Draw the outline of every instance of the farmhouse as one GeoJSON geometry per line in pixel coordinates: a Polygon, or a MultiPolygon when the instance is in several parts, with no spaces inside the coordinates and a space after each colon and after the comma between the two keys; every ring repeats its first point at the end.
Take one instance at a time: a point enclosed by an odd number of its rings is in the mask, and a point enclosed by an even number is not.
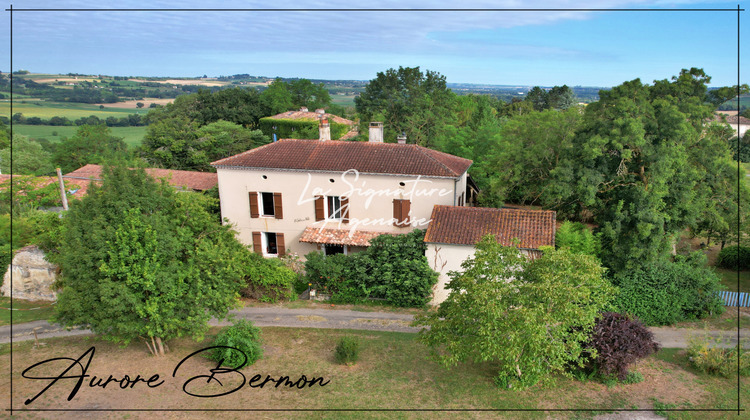
{"type": "Polygon", "coordinates": [[[381,123],[371,123],[369,142],[331,141],[325,132],[328,128],[324,120],[320,125],[320,140],[302,140],[286,139],[211,163],[217,169],[222,217],[235,225],[241,241],[265,256],[279,256],[291,251],[303,255],[315,250],[324,250],[326,254],[354,252],[369,245],[369,240],[378,235],[406,233],[416,228],[426,229],[434,205],[465,206],[471,204],[476,193],[468,180],[467,171],[472,161],[412,144],[383,142],[383,127],[381,123]]]}
{"type": "Polygon", "coordinates": [[[451,271],[461,271],[461,262],[474,255],[475,250],[474,246],[484,235],[493,234],[503,246],[512,246],[517,239],[519,250],[529,258],[536,258],[541,255],[540,246],[554,246],[556,227],[556,213],[551,211],[503,208],[499,209],[491,208],[463,207],[436,205],[432,212],[431,221],[424,238],[427,248],[425,254],[432,269],[439,273],[438,283],[434,290],[432,304],[439,304],[447,298],[449,292],[444,288],[449,280],[447,273],[451,271]]]}

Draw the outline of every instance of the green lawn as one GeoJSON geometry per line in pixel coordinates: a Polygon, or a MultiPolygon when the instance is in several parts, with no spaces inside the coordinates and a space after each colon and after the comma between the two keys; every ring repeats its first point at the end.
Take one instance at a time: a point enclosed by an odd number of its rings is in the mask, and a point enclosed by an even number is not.
{"type": "MultiPolygon", "coordinates": [[[[54,308],[53,302],[42,301],[32,302],[18,299],[14,299],[13,304],[13,319],[14,324],[48,319],[53,314],[54,308]]],[[[9,297],[0,297],[0,325],[9,325],[11,318],[11,306],[9,297]]]]}
{"type": "MultiPolygon", "coordinates": [[[[93,337],[75,337],[40,340],[43,345],[35,349],[33,340],[13,344],[14,406],[23,407],[23,401],[40,392],[49,382],[21,378],[21,372],[35,363],[57,357],[77,357],[94,345],[96,350],[88,375],[160,375],[165,381],[164,386],[151,389],[140,384],[124,391],[115,386],[99,390],[84,385],[72,401],[67,400],[72,383],[54,385],[27,408],[77,408],[96,407],[104,410],[122,408],[243,409],[448,409],[461,410],[596,409],[600,412],[457,411],[447,414],[454,419],[474,418],[581,419],[623,408],[733,408],[737,405],[736,378],[711,377],[691,369],[682,350],[666,349],[631,368],[644,376],[644,382],[630,385],[612,385],[558,377],[553,384],[521,391],[501,388],[493,382],[493,363],[466,363],[447,369],[429,359],[428,349],[418,342],[415,334],[371,331],[282,328],[262,328],[264,356],[258,362],[241,370],[247,381],[254,376],[322,377],[330,381],[326,386],[298,389],[244,387],[228,396],[213,398],[194,398],[182,391],[186,379],[209,372],[216,364],[202,357],[194,357],[173,376],[174,367],[188,354],[209,346],[218,330],[214,327],[200,344],[186,338],[169,340],[170,353],[162,357],[149,356],[141,340],[133,340],[128,346],[121,346],[93,337]],[[336,364],[333,353],[337,342],[343,336],[354,336],[360,343],[359,361],[353,367],[336,364]]],[[[263,418],[329,418],[334,419],[387,418],[433,418],[444,416],[433,411],[413,412],[288,412],[264,413],[263,418]]],[[[222,383],[192,383],[193,389],[208,394],[216,394],[241,385],[239,374],[217,373],[222,383]]],[[[672,413],[669,418],[719,419],[729,417],[726,412],[672,413]]],[[[0,375],[0,392],[8,395],[8,370],[0,375]]],[[[8,344],[0,346],[0,363],[9,366],[8,344]]],[[[741,398],[746,402],[750,397],[748,378],[743,377],[741,398]]],[[[225,413],[226,418],[247,418],[244,413],[225,413]]]]}
{"type": "MultiPolygon", "coordinates": [[[[738,291],[737,284],[737,270],[732,270],[720,268],[715,268],[721,279],[721,283],[730,291],[738,291]]],[[[741,292],[750,292],[750,271],[739,271],[739,284],[741,292]]]]}
{"type": "MultiPolygon", "coordinates": [[[[51,142],[57,142],[62,137],[69,137],[75,134],[78,127],[74,126],[59,126],[37,125],[29,125],[13,124],[14,132],[23,135],[33,138],[45,138],[51,142]],[[58,135],[52,135],[55,131],[58,135]]],[[[136,127],[110,127],[111,132],[115,136],[123,138],[126,144],[130,147],[134,147],[140,145],[147,130],[147,126],[138,126],[136,127]]]]}

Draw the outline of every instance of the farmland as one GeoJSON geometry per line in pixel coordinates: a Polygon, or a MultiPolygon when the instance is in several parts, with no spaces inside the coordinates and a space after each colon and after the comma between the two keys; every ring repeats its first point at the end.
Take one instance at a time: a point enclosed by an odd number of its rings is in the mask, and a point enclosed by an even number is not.
{"type": "MultiPolygon", "coordinates": [[[[20,113],[27,117],[38,117],[44,119],[48,119],[55,116],[66,117],[72,120],[93,115],[101,119],[105,119],[110,116],[119,118],[125,117],[129,114],[138,114],[145,115],[149,109],[125,108],[115,108],[113,107],[102,109],[97,105],[93,104],[69,103],[64,103],[35,100],[13,101],[13,114],[20,113]]],[[[9,100],[4,100],[0,102],[0,115],[10,118],[11,114],[9,100]]]]}
{"type": "MultiPolygon", "coordinates": [[[[63,137],[70,137],[75,134],[78,126],[59,126],[14,124],[13,128],[16,133],[36,139],[44,138],[54,143],[63,137]]],[[[147,130],[147,126],[137,126],[135,127],[109,127],[112,135],[123,138],[128,147],[132,147],[140,145],[147,130]]]]}

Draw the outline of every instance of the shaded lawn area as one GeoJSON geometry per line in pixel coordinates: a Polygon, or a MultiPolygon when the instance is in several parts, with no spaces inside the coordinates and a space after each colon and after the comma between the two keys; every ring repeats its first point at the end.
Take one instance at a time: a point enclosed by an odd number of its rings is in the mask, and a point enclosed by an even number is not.
{"type": "MultiPolygon", "coordinates": [[[[656,407],[693,408],[736,407],[736,378],[711,377],[692,370],[680,350],[667,350],[636,365],[634,369],[646,378],[643,383],[608,387],[602,383],[559,378],[552,385],[519,391],[498,388],[493,381],[493,363],[465,363],[448,370],[428,359],[428,350],[415,340],[416,334],[385,332],[282,328],[262,328],[264,355],[257,363],[241,370],[248,380],[257,374],[261,376],[321,377],[331,381],[324,387],[293,389],[278,387],[250,388],[246,386],[229,395],[212,398],[191,397],[182,391],[183,384],[192,377],[208,374],[215,364],[199,356],[188,359],[173,378],[172,373],[179,361],[192,352],[210,346],[215,327],[203,342],[197,343],[189,339],[176,339],[169,342],[172,352],[162,358],[151,357],[140,341],[123,347],[91,337],[77,337],[43,340],[47,345],[34,349],[32,341],[13,344],[14,407],[23,407],[23,401],[34,396],[48,384],[49,380],[22,379],[21,372],[35,363],[56,357],[78,357],[93,345],[97,349],[87,374],[119,377],[158,374],[166,382],[152,390],[140,383],[132,389],[122,390],[117,387],[90,388],[87,381],[72,401],[66,401],[76,380],[61,380],[27,408],[96,408],[100,409],[149,408],[213,409],[253,408],[298,409],[545,409],[576,408],[599,409],[598,414],[624,408],[651,408],[656,407]],[[353,366],[337,365],[333,355],[336,342],[345,335],[357,337],[361,348],[359,362],[353,366]]],[[[172,413],[177,418],[203,418],[219,415],[223,418],[345,418],[434,418],[446,415],[434,412],[285,412],[172,413]]],[[[598,412],[459,412],[445,413],[453,418],[590,418],[598,412]]],[[[236,373],[222,376],[223,389],[216,382],[194,381],[194,393],[216,394],[240,386],[241,380],[236,373]]],[[[59,361],[57,365],[43,365],[34,373],[39,376],[60,374],[71,362],[59,361]]],[[[153,413],[121,413],[111,413],[124,418],[153,418],[153,413]]],[[[9,345],[0,346],[0,364],[9,366],[9,345]]],[[[8,370],[4,370],[0,386],[0,392],[9,396],[8,370]]],[[[717,419],[727,417],[727,413],[705,412],[699,418],[717,419]]],[[[742,400],[747,401],[750,396],[747,378],[742,378],[742,400]]],[[[45,418],[48,413],[22,413],[22,418],[45,418]]],[[[677,418],[694,418],[696,413],[672,414],[677,418]]],[[[55,417],[74,418],[81,413],[63,413],[55,417]]]]}
{"type": "Polygon", "coordinates": [[[54,311],[54,306],[53,302],[45,301],[30,301],[14,299],[12,308],[17,310],[11,311],[11,297],[0,297],[0,325],[9,325],[11,321],[11,313],[12,311],[13,323],[15,324],[40,320],[46,320],[50,318],[54,311]]]}
{"type": "MultiPolygon", "coordinates": [[[[737,270],[725,269],[716,267],[715,269],[721,279],[721,283],[728,291],[738,291],[737,285],[738,285],[737,279],[738,275],[737,270]]],[[[747,270],[739,272],[739,281],[740,291],[744,293],[750,293],[750,271],[747,270]]]]}

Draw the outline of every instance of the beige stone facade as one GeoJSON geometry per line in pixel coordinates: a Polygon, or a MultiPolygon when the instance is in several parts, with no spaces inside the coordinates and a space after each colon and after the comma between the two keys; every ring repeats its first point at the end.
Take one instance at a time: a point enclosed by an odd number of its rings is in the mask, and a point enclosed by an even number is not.
{"type": "MultiPolygon", "coordinates": [[[[237,168],[217,167],[222,217],[235,228],[241,241],[249,246],[254,246],[253,232],[260,233],[262,253],[267,256],[275,255],[268,249],[266,233],[282,233],[284,251],[302,256],[320,248],[317,244],[300,242],[300,238],[307,227],[340,229],[390,233],[406,233],[416,228],[426,229],[435,204],[456,205],[466,196],[466,172],[457,178],[404,175],[367,174],[354,171],[334,172],[279,169],[237,168]],[[394,226],[395,209],[394,200],[408,200],[408,219],[403,226],[394,226]],[[316,220],[316,197],[324,197],[322,205],[326,219],[316,220]],[[253,217],[251,204],[255,200],[257,207],[257,217],[253,217]]],[[[355,250],[353,246],[346,249],[347,253],[355,250]]]]}

